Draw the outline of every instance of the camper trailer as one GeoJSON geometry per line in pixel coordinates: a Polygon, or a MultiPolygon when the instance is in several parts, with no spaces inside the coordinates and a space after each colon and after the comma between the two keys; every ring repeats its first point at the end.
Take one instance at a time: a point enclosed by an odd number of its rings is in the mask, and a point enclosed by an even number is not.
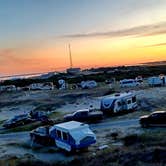
{"type": "Polygon", "coordinates": [[[122,79],[124,80],[120,80],[120,87],[123,87],[121,88],[126,87],[134,87],[140,85],[140,84],[137,80],[133,79],[122,79]]]}
{"type": "Polygon", "coordinates": [[[17,89],[15,85],[8,85],[4,86],[0,86],[0,91],[7,91],[10,92],[18,90],[17,89]]]}
{"type": "Polygon", "coordinates": [[[89,89],[97,87],[97,82],[93,80],[89,80],[91,81],[82,81],[81,84],[80,84],[82,89],[89,89]]]}
{"type": "Polygon", "coordinates": [[[54,86],[52,82],[47,82],[45,83],[35,83],[30,85],[29,88],[32,90],[53,90],[54,88],[54,86]]]}
{"type": "Polygon", "coordinates": [[[111,97],[106,97],[101,100],[101,111],[105,112],[106,113],[117,113],[125,111],[134,110],[137,108],[137,104],[136,95],[133,93],[130,92],[126,93],[120,93],[110,96],[111,97]]]}
{"type": "Polygon", "coordinates": [[[55,140],[56,146],[60,148],[70,152],[70,151],[77,150],[84,148],[86,148],[92,144],[96,142],[96,137],[94,133],[90,130],[88,125],[86,124],[74,121],[69,121],[71,122],[60,123],[62,124],[57,124],[51,127],[50,130],[50,134],[51,138],[55,140]]]}
{"type": "Polygon", "coordinates": [[[154,77],[156,76],[148,78],[148,82],[149,86],[153,86],[151,87],[156,86],[162,86],[163,84],[163,82],[161,78],[159,77],[154,77]]]}

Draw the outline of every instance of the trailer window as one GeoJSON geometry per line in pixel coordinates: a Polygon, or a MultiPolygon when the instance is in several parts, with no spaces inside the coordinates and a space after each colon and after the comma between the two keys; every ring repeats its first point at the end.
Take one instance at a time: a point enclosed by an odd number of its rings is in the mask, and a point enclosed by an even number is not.
{"type": "Polygon", "coordinates": [[[67,133],[63,132],[62,131],[63,139],[64,140],[68,140],[68,136],[67,133]]]}
{"type": "Polygon", "coordinates": [[[121,106],[121,102],[118,102],[118,106],[121,106]]]}
{"type": "Polygon", "coordinates": [[[60,138],[61,138],[61,131],[57,130],[56,131],[57,137],[60,138]]]}
{"type": "Polygon", "coordinates": [[[132,101],[133,103],[136,102],[136,97],[134,97],[136,96],[132,97],[132,101]]]}

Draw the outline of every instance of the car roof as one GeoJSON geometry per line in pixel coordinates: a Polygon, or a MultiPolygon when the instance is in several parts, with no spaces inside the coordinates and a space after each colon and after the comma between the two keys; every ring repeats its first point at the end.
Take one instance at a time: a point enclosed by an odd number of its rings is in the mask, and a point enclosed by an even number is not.
{"type": "Polygon", "coordinates": [[[68,122],[62,123],[54,125],[52,128],[52,129],[55,128],[68,130],[79,129],[83,127],[88,127],[88,125],[80,122],[74,121],[70,121],[68,122]]]}
{"type": "Polygon", "coordinates": [[[150,114],[162,113],[160,114],[166,113],[166,111],[156,111],[150,114]]]}
{"type": "Polygon", "coordinates": [[[78,110],[73,113],[80,112],[85,112],[90,110],[88,109],[81,109],[83,110],[78,110]]]}

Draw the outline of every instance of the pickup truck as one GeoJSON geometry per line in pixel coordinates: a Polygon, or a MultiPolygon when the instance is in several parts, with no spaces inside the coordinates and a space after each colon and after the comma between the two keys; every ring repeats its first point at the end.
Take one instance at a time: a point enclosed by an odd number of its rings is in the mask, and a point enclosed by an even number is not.
{"type": "Polygon", "coordinates": [[[80,122],[86,121],[91,121],[89,122],[96,121],[103,119],[103,113],[101,111],[97,111],[86,109],[82,109],[84,110],[79,110],[71,114],[68,114],[64,116],[64,120],[67,121],[72,121],[70,120],[78,121],[82,121],[80,122]]]}

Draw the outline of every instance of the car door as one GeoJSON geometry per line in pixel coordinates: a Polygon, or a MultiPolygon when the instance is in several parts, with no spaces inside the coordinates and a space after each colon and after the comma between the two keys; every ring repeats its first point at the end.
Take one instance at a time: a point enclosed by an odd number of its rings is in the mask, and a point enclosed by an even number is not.
{"type": "Polygon", "coordinates": [[[160,114],[156,113],[154,115],[153,113],[150,117],[150,124],[152,125],[156,125],[160,124],[161,116],[160,114]]]}

